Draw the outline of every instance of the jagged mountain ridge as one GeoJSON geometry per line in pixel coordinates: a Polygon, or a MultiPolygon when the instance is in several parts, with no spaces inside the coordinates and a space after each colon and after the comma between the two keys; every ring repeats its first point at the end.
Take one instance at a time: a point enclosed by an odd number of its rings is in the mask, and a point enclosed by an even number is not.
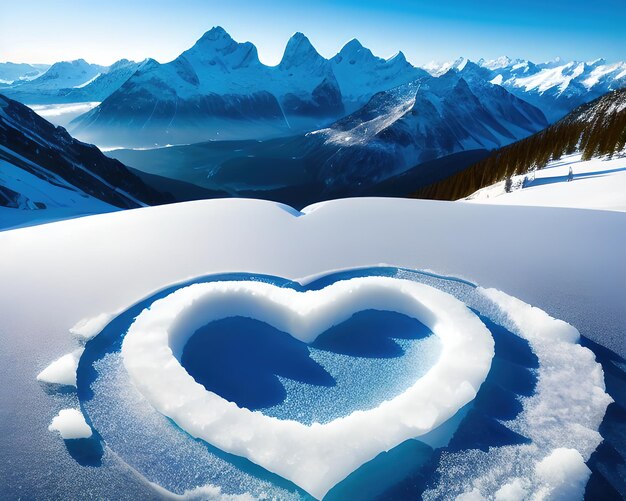
{"type": "Polygon", "coordinates": [[[131,208],[167,202],[171,200],[169,196],[161,194],[148,186],[118,161],[106,157],[95,146],[82,143],[73,138],[61,127],[56,127],[42,118],[25,105],[0,95],[0,205],[20,209],[67,209],[79,213],[99,212],[120,208],[131,208]]]}
{"type": "Polygon", "coordinates": [[[290,38],[280,64],[269,67],[260,62],[255,46],[249,42],[237,43],[219,26],[205,33],[193,46],[171,62],[163,64],[151,61],[138,71],[98,107],[76,120],[74,131],[83,138],[100,143],[105,140],[116,145],[133,134],[139,144],[194,142],[210,139],[283,136],[322,127],[363,105],[375,93],[408,82],[427,73],[408,64],[402,53],[386,61],[376,57],[356,41],[351,41],[331,60],[322,57],[303,34],[297,33],[290,38]]]}
{"type": "MultiPolygon", "coordinates": [[[[20,82],[16,88],[7,90],[8,95],[27,102],[51,102],[103,101],[101,105],[80,117],[70,127],[81,139],[109,147],[140,147],[197,142],[207,140],[284,137],[325,127],[334,121],[359,109],[375,94],[426,77],[429,73],[411,65],[401,52],[386,60],[376,56],[356,39],[350,41],[331,59],[322,57],[303,34],[297,33],[288,41],[282,61],[274,67],[260,63],[256,47],[250,42],[238,43],[220,27],[215,27],[203,35],[193,46],[171,62],[163,64],[151,59],[140,63],[120,61],[91,80],[72,87],[49,92],[38,90],[54,73],[55,65],[45,74],[31,82],[20,82]]],[[[467,81],[478,80],[502,86],[516,96],[540,108],[551,122],[578,106],[611,89],[626,83],[626,63],[606,64],[601,60],[584,63],[555,61],[537,64],[525,60],[502,58],[474,63],[463,58],[443,65],[426,65],[431,74],[438,77],[449,71],[456,71],[467,81]]]]}

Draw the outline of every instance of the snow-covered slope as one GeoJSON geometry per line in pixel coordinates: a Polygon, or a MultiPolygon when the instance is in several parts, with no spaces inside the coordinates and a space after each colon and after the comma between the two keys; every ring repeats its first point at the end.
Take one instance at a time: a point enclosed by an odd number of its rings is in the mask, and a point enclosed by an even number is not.
{"type": "Polygon", "coordinates": [[[0,209],[0,227],[7,227],[33,220],[57,219],[82,214],[106,212],[120,208],[128,208],[167,201],[167,198],[146,185],[119,162],[106,157],[94,146],[81,143],[72,138],[63,128],[56,128],[22,104],[0,96],[0,209]]]}
{"type": "Polygon", "coordinates": [[[598,157],[588,161],[581,161],[581,154],[574,154],[553,162],[543,169],[529,175],[513,176],[512,181],[512,190],[508,194],[505,190],[505,182],[503,181],[475,192],[466,199],[471,202],[495,204],[582,208],[621,211],[626,211],[626,155],[609,160],[598,157]],[[573,173],[570,177],[570,167],[573,173]]]}
{"type": "MultiPolygon", "coordinates": [[[[626,139],[626,89],[617,89],[579,107],[557,122],[535,134],[491,153],[468,168],[457,172],[436,182],[416,190],[414,197],[444,200],[453,200],[468,197],[479,191],[484,197],[488,192],[492,196],[502,189],[506,180],[517,174],[517,182],[524,176],[534,177],[536,170],[561,164],[561,158],[580,152],[579,158],[584,160],[623,158],[626,139]],[[490,185],[496,185],[493,190],[490,185]]],[[[621,204],[619,195],[617,200],[602,202],[596,199],[601,193],[604,180],[592,183],[596,188],[597,193],[589,195],[594,202],[588,201],[584,197],[577,202],[570,200],[566,205],[580,203],[583,208],[588,203],[610,207],[614,203],[621,204]]],[[[584,194],[584,189],[580,192],[570,190],[572,194],[584,194]]],[[[607,193],[613,193],[607,183],[607,193]]],[[[592,172],[596,171],[595,167],[590,167],[592,172]]]]}

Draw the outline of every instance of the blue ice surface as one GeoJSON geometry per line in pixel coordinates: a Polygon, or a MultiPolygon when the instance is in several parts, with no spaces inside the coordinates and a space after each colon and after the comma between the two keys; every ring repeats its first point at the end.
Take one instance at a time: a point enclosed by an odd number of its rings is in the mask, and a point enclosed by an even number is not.
{"type": "Polygon", "coordinates": [[[193,378],[211,391],[250,410],[261,410],[264,414],[283,419],[293,419],[308,424],[315,422],[325,423],[354,411],[371,409],[403,392],[428,371],[439,357],[441,346],[439,339],[419,321],[394,312],[368,310],[357,313],[347,321],[326,331],[309,345],[260,321],[242,317],[229,318],[213,322],[196,332],[188,342],[181,358],[182,364],[193,378]]]}
{"type": "MultiPolygon", "coordinates": [[[[230,389],[222,373],[212,375],[201,367],[208,384],[215,384],[220,394],[250,408],[258,408],[271,415],[296,418],[302,421],[327,420],[354,407],[373,405],[393,392],[399,393],[408,382],[435,362],[437,350],[435,339],[420,323],[394,313],[366,311],[324,334],[312,345],[298,345],[286,334],[249,319],[227,319],[199,330],[194,336],[202,347],[217,347],[244,371],[238,381],[234,376],[230,389]],[[264,350],[262,339],[269,340],[277,350],[265,350],[266,361],[246,359],[242,344],[264,350]],[[245,388],[246,377],[259,376],[253,383],[262,389],[257,396],[245,388]],[[349,332],[361,332],[360,342],[355,343],[349,332]],[[226,341],[223,329],[231,329],[234,338],[226,341]],[[389,329],[368,329],[377,323],[389,325],[389,329]],[[281,358],[294,356],[299,364],[292,364],[281,358]]],[[[136,316],[152,302],[187,284],[178,284],[141,301],[113,320],[98,337],[88,343],[78,370],[78,395],[83,411],[96,433],[92,442],[67,444],[71,457],[97,467],[100,444],[104,444],[148,480],[177,493],[208,484],[218,486],[226,494],[249,493],[263,498],[306,499],[311,497],[297,486],[240,457],[228,454],[188,435],[152,408],[130,383],[119,353],[123,336],[136,316]]],[[[409,440],[366,463],[329,491],[326,499],[396,499],[419,498],[420,493],[437,482],[437,467],[446,451],[481,449],[528,442],[527,438],[514,433],[502,423],[513,418],[523,409],[519,399],[534,392],[536,360],[527,343],[487,318],[480,317],[495,337],[495,356],[493,366],[477,397],[452,419],[440,446],[434,449],[419,440],[409,440]]],[[[585,494],[587,499],[624,499],[624,474],[626,405],[624,360],[583,338],[583,343],[593,350],[607,375],[607,390],[616,401],[610,406],[600,430],[605,440],[588,463],[593,472],[585,494]]],[[[361,276],[390,276],[417,281],[440,288],[467,303],[476,288],[464,280],[390,267],[378,267],[331,274],[305,286],[281,278],[246,274],[229,274],[203,277],[188,283],[222,280],[258,280],[298,290],[319,289],[338,280],[361,276]]]]}

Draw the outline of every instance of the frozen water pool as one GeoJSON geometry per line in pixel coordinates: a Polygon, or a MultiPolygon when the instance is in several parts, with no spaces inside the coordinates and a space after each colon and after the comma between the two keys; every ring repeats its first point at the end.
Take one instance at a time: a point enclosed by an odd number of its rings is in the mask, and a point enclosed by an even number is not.
{"type": "Polygon", "coordinates": [[[213,322],[197,331],[188,342],[182,355],[182,364],[193,378],[206,388],[243,407],[282,419],[293,419],[306,424],[316,422],[325,423],[360,409],[370,409],[403,392],[432,366],[439,355],[441,346],[437,337],[418,321],[398,313],[370,310],[357,313],[347,321],[328,330],[309,345],[262,322],[244,317],[233,317],[213,322]]]}

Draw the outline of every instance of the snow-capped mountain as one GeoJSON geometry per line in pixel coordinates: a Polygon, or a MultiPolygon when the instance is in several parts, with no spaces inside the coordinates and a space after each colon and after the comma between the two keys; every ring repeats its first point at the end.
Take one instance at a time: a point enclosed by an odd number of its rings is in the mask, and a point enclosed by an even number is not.
{"type": "Polygon", "coordinates": [[[481,78],[504,87],[516,96],[529,102],[542,110],[551,123],[564,116],[578,106],[594,99],[612,90],[626,86],[626,62],[608,64],[602,59],[589,62],[570,61],[564,62],[557,58],[553,61],[536,64],[530,61],[519,59],[512,60],[506,56],[491,61],[479,60],[477,64],[462,58],[452,63],[434,64],[425,67],[432,75],[439,75],[450,69],[457,71],[466,79],[470,73],[475,78],[481,78]]]}
{"type": "Polygon", "coordinates": [[[357,40],[349,41],[337,55],[328,60],[321,56],[302,33],[296,33],[288,42],[280,64],[270,67],[260,63],[255,45],[249,42],[237,43],[221,27],[215,27],[203,35],[193,46],[171,62],[164,64],[149,60],[99,106],[74,121],[72,131],[81,138],[108,147],[139,147],[229,139],[260,139],[288,136],[321,128],[365,105],[373,95],[430,75],[440,77],[451,71],[456,72],[467,82],[473,81],[501,85],[519,98],[529,102],[542,110],[550,122],[554,121],[581,104],[625,82],[625,63],[607,65],[602,61],[563,64],[559,60],[540,64],[503,57],[492,61],[481,60],[476,64],[463,57],[450,63],[426,65],[425,69],[413,67],[401,52],[387,60],[377,57],[357,40]]]}
{"type": "Polygon", "coordinates": [[[3,93],[10,98],[29,104],[52,102],[57,99],[60,91],[75,88],[85,84],[96,78],[105,71],[106,67],[89,63],[82,59],[77,60],[59,62],[54,64],[42,75],[32,80],[16,82],[8,88],[3,89],[3,93]]]}
{"type": "Polygon", "coordinates": [[[377,57],[368,49],[362,46],[358,40],[354,39],[345,45],[337,55],[330,59],[333,71],[338,82],[346,109],[352,111],[361,106],[376,93],[385,90],[410,82],[427,75],[424,70],[413,67],[406,59],[402,52],[387,60],[377,57]]]}
{"type": "Polygon", "coordinates": [[[295,33],[288,42],[280,64],[272,67],[262,64],[258,58],[256,47],[249,42],[237,43],[221,27],[215,27],[203,35],[194,46],[169,63],[161,64],[153,61],[131,77],[118,92],[114,93],[98,107],[77,120],[73,132],[83,139],[105,145],[127,145],[142,146],[158,144],[194,142],[212,139],[262,138],[291,135],[320,128],[365,104],[375,93],[416,79],[427,73],[410,65],[401,53],[388,60],[376,57],[356,40],[350,42],[330,61],[322,57],[302,33],[295,33]]]}
{"type": "Polygon", "coordinates": [[[36,64],[18,63],[7,62],[3,63],[0,63],[0,85],[7,86],[12,84],[17,81],[24,80],[31,80],[38,77],[50,67],[50,65],[42,64],[36,64]]]}
{"type": "Polygon", "coordinates": [[[194,46],[169,63],[161,64],[153,60],[146,64],[98,107],[77,120],[75,131],[79,136],[101,144],[105,141],[114,144],[127,144],[130,136],[135,136],[135,144],[190,142],[205,140],[210,138],[261,137],[291,133],[331,121],[345,113],[340,91],[329,61],[319,55],[304,35],[297,33],[289,40],[280,64],[274,67],[265,66],[259,61],[256,47],[249,42],[237,43],[221,28],[217,27],[204,34],[194,46]]]}
{"type": "Polygon", "coordinates": [[[423,69],[433,76],[437,77],[441,76],[452,69],[455,70],[461,70],[464,66],[468,60],[463,57],[457,59],[452,61],[440,62],[432,61],[422,66],[422,70],[423,69]]]}
{"type": "Polygon", "coordinates": [[[602,59],[591,62],[578,62],[574,61],[563,64],[531,65],[526,75],[510,75],[505,71],[497,74],[495,78],[502,74],[502,84],[513,93],[546,110],[546,114],[552,119],[559,118],[577,106],[594,99],[605,93],[626,85],[626,63],[606,64],[602,59]]]}
{"type": "MultiPolygon", "coordinates": [[[[0,206],[33,211],[30,215],[25,213],[16,214],[21,218],[67,217],[78,214],[106,212],[120,208],[130,208],[166,202],[169,198],[147,186],[118,161],[106,157],[95,146],[82,143],[72,138],[63,128],[54,126],[40,117],[27,106],[0,95],[0,206]]],[[[4,211],[2,220],[11,218],[4,211]]]]}
{"type": "Polygon", "coordinates": [[[88,63],[82,59],[72,61],[67,61],[56,63],[38,77],[30,80],[20,80],[13,82],[10,86],[3,88],[3,92],[9,97],[27,104],[70,103],[81,102],[100,102],[120,87],[143,63],[138,63],[124,59],[119,61],[108,67],[88,63]]]}

